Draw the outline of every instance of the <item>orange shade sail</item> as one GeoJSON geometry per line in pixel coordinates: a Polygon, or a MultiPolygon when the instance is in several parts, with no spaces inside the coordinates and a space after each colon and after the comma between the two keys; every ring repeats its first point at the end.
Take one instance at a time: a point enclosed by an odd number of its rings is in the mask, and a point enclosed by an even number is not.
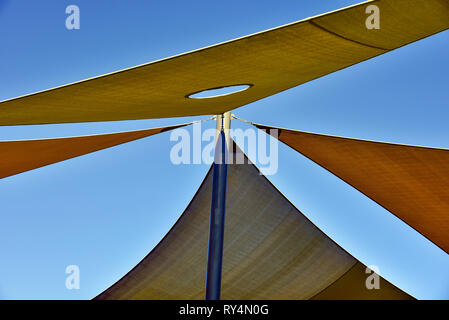
{"type": "Polygon", "coordinates": [[[182,124],[173,126],[125,132],[85,136],[47,139],[7,141],[0,141],[0,179],[34,169],[90,153],[149,136],[184,126],[189,124],[182,124]]]}
{"type": "Polygon", "coordinates": [[[278,129],[278,139],[337,176],[394,214],[444,250],[449,253],[449,150],[370,141],[338,137],[277,128],[255,124],[260,130],[278,129]]]}

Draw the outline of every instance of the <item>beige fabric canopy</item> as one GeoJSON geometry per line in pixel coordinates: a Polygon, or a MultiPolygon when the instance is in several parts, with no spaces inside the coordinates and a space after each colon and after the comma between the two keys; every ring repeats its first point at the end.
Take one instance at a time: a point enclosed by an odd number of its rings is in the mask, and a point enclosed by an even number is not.
{"type": "MultiPolygon", "coordinates": [[[[228,181],[222,281],[222,299],[413,299],[408,295],[382,278],[379,290],[368,290],[365,286],[366,275],[364,266],[335,243],[314,225],[300,212],[251,164],[233,164],[228,167],[228,181]]],[[[120,280],[95,299],[203,299],[206,273],[209,221],[212,181],[211,169],[193,199],[177,222],[158,245],[136,266],[120,280]]]]}
{"type": "Polygon", "coordinates": [[[13,175],[83,155],[149,136],[180,127],[184,126],[189,124],[182,124],[173,126],[125,132],[75,137],[44,139],[28,140],[6,141],[0,141],[0,179],[13,175]]]}
{"type": "Polygon", "coordinates": [[[449,150],[369,141],[302,132],[265,126],[255,124],[261,130],[278,129],[278,139],[326,169],[369,197],[401,219],[444,250],[449,253],[449,150]]]}
{"type": "Polygon", "coordinates": [[[374,0],[329,13],[177,56],[45,91],[1,102],[0,107],[0,125],[15,125],[139,119],[218,114],[228,111],[355,64],[449,28],[449,0],[374,0]],[[211,88],[239,84],[249,84],[254,85],[246,91],[211,99],[189,99],[185,95],[211,88]],[[370,30],[366,28],[365,22],[369,15],[365,11],[371,3],[379,7],[381,16],[380,30],[370,30]]]}

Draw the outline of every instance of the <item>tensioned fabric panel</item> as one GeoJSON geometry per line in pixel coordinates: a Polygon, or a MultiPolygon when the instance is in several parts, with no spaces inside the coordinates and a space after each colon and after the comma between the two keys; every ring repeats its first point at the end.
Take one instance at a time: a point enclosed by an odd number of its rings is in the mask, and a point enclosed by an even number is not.
{"type": "Polygon", "coordinates": [[[313,300],[333,300],[337,298],[340,300],[389,300],[393,298],[407,300],[412,298],[409,295],[401,291],[396,287],[381,277],[379,279],[379,290],[372,289],[367,291],[365,283],[367,281],[367,277],[372,273],[366,273],[366,266],[359,262],[357,262],[350,270],[324,290],[311,298],[313,300]]]}
{"type": "Polygon", "coordinates": [[[20,173],[76,157],[149,136],[184,126],[189,124],[178,125],[149,129],[107,134],[60,138],[28,140],[4,141],[0,141],[0,179],[20,173]]]}
{"type": "MultiPolygon", "coordinates": [[[[228,179],[222,284],[222,299],[308,299],[322,292],[347,273],[358,261],[342,249],[315,226],[300,212],[251,164],[233,164],[228,167],[228,179]]],[[[204,290],[206,274],[212,171],[211,169],[190,204],[173,227],[161,241],[143,260],[121,279],[95,299],[204,299],[204,290]]],[[[359,286],[349,281],[348,290],[354,290],[349,294],[340,292],[325,294],[325,298],[331,297],[336,298],[354,297],[370,298],[372,290],[368,290],[364,287],[366,276],[363,269],[359,278],[351,277],[356,281],[363,281],[359,286]]],[[[384,281],[380,291],[390,288],[383,297],[387,299],[413,299],[399,289],[384,281]]]]}
{"type": "Polygon", "coordinates": [[[370,141],[338,137],[277,128],[261,125],[255,125],[261,130],[278,129],[278,139],[337,176],[394,214],[444,250],[449,253],[449,150],[370,141]]]}
{"type": "Polygon", "coordinates": [[[304,83],[442,31],[449,28],[449,0],[374,0],[336,11],[177,56],[26,96],[0,102],[0,125],[13,125],[141,119],[217,114],[239,107],[304,83]],[[241,92],[211,99],[188,99],[185,95],[211,88],[239,84],[252,84],[251,88],[241,92]],[[366,28],[365,21],[369,15],[365,13],[367,6],[373,4],[378,5],[381,15],[380,30],[370,30],[366,28]]]}

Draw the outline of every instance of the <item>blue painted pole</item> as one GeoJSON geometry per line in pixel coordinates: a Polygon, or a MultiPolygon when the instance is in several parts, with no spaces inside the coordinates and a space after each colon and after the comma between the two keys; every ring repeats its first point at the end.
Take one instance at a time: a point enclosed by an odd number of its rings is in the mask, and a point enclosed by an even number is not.
{"type": "MultiPolygon", "coordinates": [[[[226,189],[227,185],[227,146],[223,123],[225,120],[225,116],[217,116],[217,128],[219,131],[215,151],[215,157],[213,167],[213,174],[211,208],[210,220],[209,241],[206,279],[205,300],[219,300],[221,291],[221,281],[222,269],[223,249],[225,221],[226,189]]],[[[229,124],[230,118],[227,118],[228,122],[229,124]]]]}

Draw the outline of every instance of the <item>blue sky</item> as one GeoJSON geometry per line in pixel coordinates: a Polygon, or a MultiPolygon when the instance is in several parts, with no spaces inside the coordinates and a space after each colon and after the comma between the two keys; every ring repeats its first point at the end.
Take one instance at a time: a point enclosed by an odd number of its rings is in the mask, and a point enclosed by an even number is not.
{"type": "MultiPolygon", "coordinates": [[[[90,299],[112,284],[143,258],[165,234],[183,211],[208,171],[208,165],[173,165],[168,158],[170,149],[169,132],[0,180],[1,225],[0,238],[0,299],[90,299]],[[81,281],[79,290],[67,290],[65,268],[70,264],[80,265],[81,281]]],[[[356,3],[348,0],[294,1],[150,1],[98,0],[50,1],[0,0],[0,100],[6,99],[118,70],[249,34],[356,3]],[[65,27],[65,7],[70,4],[79,5],[81,12],[81,30],[68,31],[65,27]]],[[[449,148],[448,111],[449,33],[445,32],[379,57],[235,110],[237,116],[259,123],[313,132],[400,143],[449,148]]],[[[424,299],[449,299],[449,256],[394,216],[335,177],[285,146],[279,145],[279,172],[269,178],[304,214],[348,251],[367,265],[378,265],[383,276],[416,297],[424,299]]],[[[131,130],[186,122],[204,117],[76,124],[0,127],[0,140],[58,137],[131,130]]],[[[247,124],[233,120],[232,127],[248,128],[247,124]]],[[[205,123],[203,128],[214,127],[214,122],[205,123]]]]}

